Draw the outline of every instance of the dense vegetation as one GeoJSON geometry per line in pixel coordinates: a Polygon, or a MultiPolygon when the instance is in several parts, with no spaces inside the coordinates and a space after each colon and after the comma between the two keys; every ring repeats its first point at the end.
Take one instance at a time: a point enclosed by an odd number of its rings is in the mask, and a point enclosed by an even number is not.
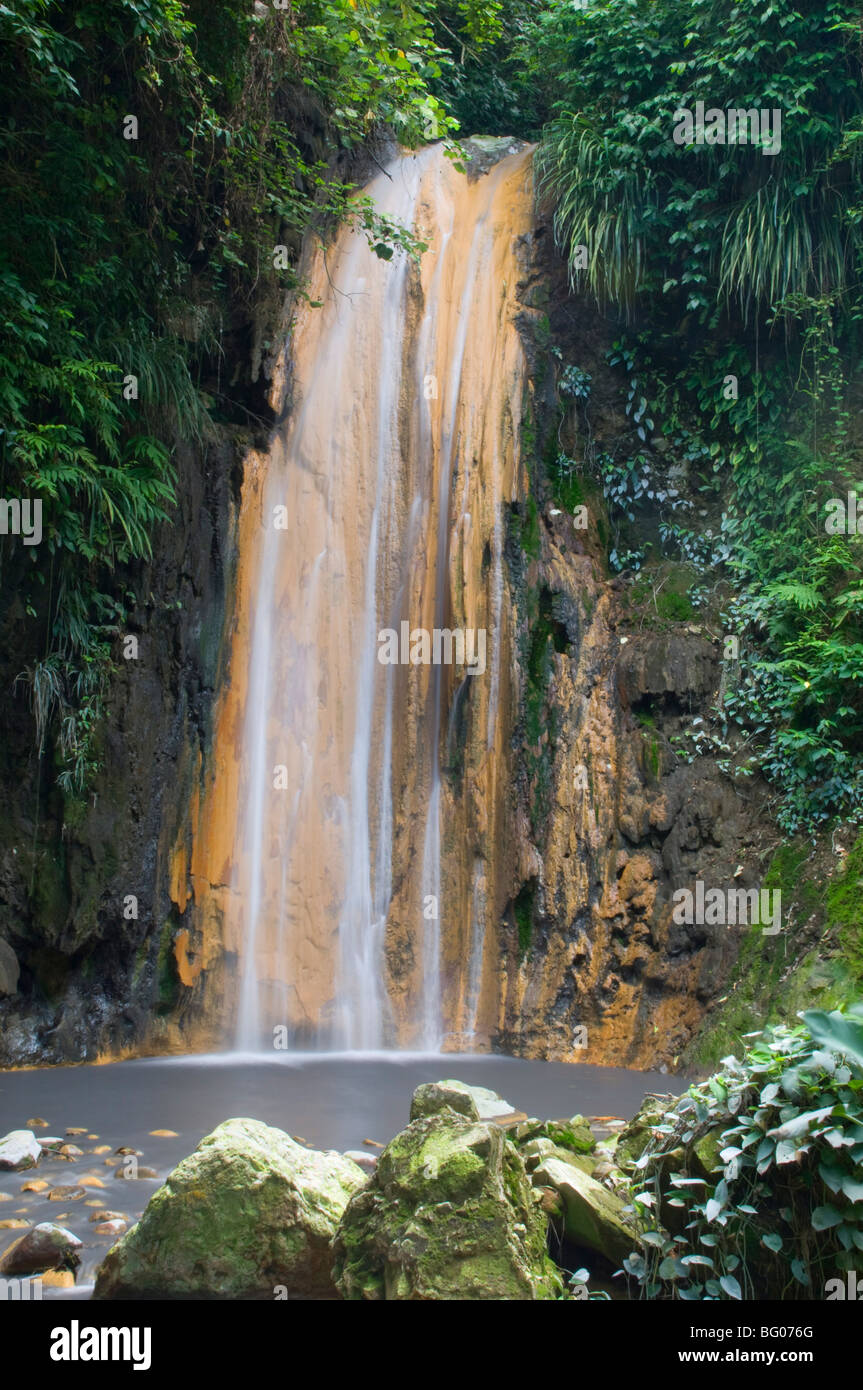
{"type": "Polygon", "coordinates": [[[780,821],[786,829],[808,828],[837,814],[856,818],[863,799],[863,700],[863,595],[859,538],[826,530],[828,499],[843,498],[861,476],[852,384],[860,352],[861,205],[859,198],[863,104],[860,13],[846,0],[820,5],[699,0],[688,4],[609,0],[597,5],[554,4],[538,18],[525,45],[525,69],[548,114],[538,160],[541,182],[574,283],[620,317],[621,333],[611,360],[625,375],[632,434],[621,457],[589,460],[612,506],[636,523],[624,529],[618,568],[639,569],[652,559],[640,518],[660,499],[662,548],[697,571],[689,597],[737,640],[736,663],[717,720],[717,745],[731,720],[744,731],[757,763],[778,787],[780,821]],[[754,108],[781,115],[781,149],[765,154],[761,143],[674,143],[675,114],[701,102],[706,109],[754,108]],[[694,503],[711,519],[693,526],[694,503]]]}
{"type": "MultiPolygon", "coordinates": [[[[100,698],[129,588],[173,497],[172,451],[179,440],[204,441],[212,422],[260,421],[267,408],[253,378],[267,341],[253,341],[255,314],[291,284],[303,231],[343,215],[357,219],[382,257],[416,250],[408,231],[385,223],[354,193],[364,157],[388,133],[408,144],[480,130],[537,138],[540,186],[576,289],[593,297],[620,326],[611,365],[621,372],[631,431],[615,453],[560,461],[568,490],[579,470],[593,472],[614,518],[611,566],[632,571],[675,556],[695,572],[681,615],[699,609],[738,643],[713,733],[721,748],[730,721],[744,733],[747,754],[776,784],[779,821],[790,831],[858,812],[863,800],[863,579],[858,535],[827,532],[825,503],[852,490],[861,473],[853,381],[859,359],[863,124],[860,18],[851,0],[806,3],[722,0],[418,0],[412,5],[345,0],[202,4],[199,0],[17,0],[0,6],[4,106],[0,382],[3,419],[2,494],[43,500],[45,543],[27,550],[0,541],[5,587],[21,599],[35,634],[28,669],[41,747],[50,728],[66,784],[85,782],[100,698]],[[704,106],[781,110],[781,145],[674,143],[675,111],[704,106]],[[660,506],[660,545],[645,520],[660,506]],[[233,365],[242,358],[253,367],[239,380],[233,365]]],[[[586,409],[591,383],[579,363],[559,363],[560,385],[574,410],[586,409]]]]}
{"type": "Polygon", "coordinates": [[[741,1058],[727,1057],[718,1073],[683,1097],[673,1111],[645,1115],[634,1168],[633,1207],[646,1227],[643,1253],[634,1253],[623,1266],[642,1296],[686,1299],[824,1298],[828,1279],[857,1268],[863,1243],[863,1106],[863,1010],[860,1006],[845,1013],[810,1010],[798,1026],[769,1029],[755,1039],[741,1058]]]}

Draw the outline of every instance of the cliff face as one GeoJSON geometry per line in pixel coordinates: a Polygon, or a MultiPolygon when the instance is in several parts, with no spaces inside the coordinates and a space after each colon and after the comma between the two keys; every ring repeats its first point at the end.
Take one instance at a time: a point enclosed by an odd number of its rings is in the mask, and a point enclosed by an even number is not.
{"type": "MultiPolygon", "coordinates": [[[[586,514],[556,503],[546,464],[558,442],[579,453],[584,417],[560,412],[547,344],[592,372],[591,441],[597,449],[624,429],[618,386],[603,362],[609,328],[567,294],[545,225],[533,215],[528,150],[477,145],[467,181],[435,151],[425,151],[374,182],[384,208],[414,224],[433,248],[419,266],[381,264],[349,233],[309,262],[309,300],[298,308],[271,402],[284,419],[266,450],[228,437],[206,459],[182,458],[182,517],[159,535],[137,664],[120,662],[94,805],[63,806],[42,767],[40,822],[35,824],[36,767],[7,752],[6,782],[21,781],[0,845],[0,929],[22,965],[18,990],[0,1001],[5,1059],[13,1062],[240,1042],[260,1045],[282,1024],[296,1043],[498,1048],[521,1055],[645,1066],[674,1061],[724,987],[740,942],[733,928],[673,924],[670,893],[694,881],[755,886],[768,833],[755,792],[734,785],[709,757],[681,758],[679,742],[713,701],[721,676],[718,633],[633,607],[626,579],[607,578],[607,518],[600,493],[585,491],[586,514]],[[486,632],[484,670],[379,662],[379,629],[486,632]],[[137,897],[138,918],[123,916],[128,894],[137,897]]],[[[27,711],[15,706],[13,722],[23,747],[30,736],[27,711]]]]}

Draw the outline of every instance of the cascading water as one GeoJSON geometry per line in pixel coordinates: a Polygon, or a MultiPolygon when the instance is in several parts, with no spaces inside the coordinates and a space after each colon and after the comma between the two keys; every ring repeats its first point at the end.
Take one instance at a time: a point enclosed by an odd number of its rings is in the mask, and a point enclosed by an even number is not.
{"type": "Polygon", "coordinates": [[[235,959],[235,1042],[242,1051],[271,1047],[276,1029],[290,1045],[366,1050],[405,1045],[433,1051],[478,1035],[480,1014],[493,1021],[497,1007],[485,926],[506,898],[506,884],[495,895],[499,764],[507,755],[503,711],[511,706],[513,681],[503,562],[507,507],[522,495],[517,449],[524,367],[516,327],[517,241],[531,226],[530,152],[520,147],[470,181],[436,147],[397,156],[366,190],[381,212],[413,228],[429,246],[418,267],[404,254],[385,262],[350,228],[310,257],[306,300],[297,312],[281,373],[287,421],[266,455],[247,460],[239,527],[239,553],[228,687],[222,694],[214,750],[216,774],[203,803],[192,878],[204,934],[217,928],[228,960],[235,959]],[[475,658],[481,630],[489,656],[474,666],[411,661],[414,636],[458,629],[476,636],[467,646],[475,658]],[[381,633],[396,635],[385,662],[381,633]]]}

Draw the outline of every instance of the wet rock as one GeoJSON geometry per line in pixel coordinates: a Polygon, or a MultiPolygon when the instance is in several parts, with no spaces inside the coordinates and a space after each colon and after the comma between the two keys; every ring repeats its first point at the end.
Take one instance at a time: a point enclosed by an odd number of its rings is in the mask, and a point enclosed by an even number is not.
{"type": "Polygon", "coordinates": [[[149,1132],[151,1137],[179,1137],[177,1132],[170,1129],[157,1129],[149,1132]]]}
{"type": "Polygon", "coordinates": [[[31,1130],[24,1129],[12,1131],[0,1139],[0,1170],[25,1170],[35,1165],[40,1157],[43,1150],[31,1130]]]}
{"type": "Polygon", "coordinates": [[[31,1179],[21,1185],[21,1192],[31,1192],[38,1193],[47,1190],[50,1185],[45,1179],[31,1179]]]}
{"type": "Polygon", "coordinates": [[[42,1128],[48,1128],[48,1122],[39,1116],[34,1118],[30,1118],[26,1123],[26,1127],[31,1129],[42,1128]]]}
{"type": "Polygon", "coordinates": [[[365,1185],[366,1175],[342,1154],[305,1150],[282,1132],[250,1119],[233,1119],[221,1125],[178,1165],[151,1199],[140,1221],[111,1249],[98,1272],[94,1296],[98,1299],[154,1297],[271,1298],[276,1287],[284,1285],[290,1298],[332,1299],[337,1295],[332,1280],[332,1238],[350,1197],[365,1185]]]}
{"type": "Polygon", "coordinates": [[[83,1156],[83,1150],[77,1146],[69,1143],[63,1143],[59,1149],[59,1154],[65,1158],[73,1161],[83,1156]]]}
{"type": "Polygon", "coordinates": [[[83,1135],[86,1135],[88,1131],[86,1127],[74,1127],[67,1127],[65,1134],[71,1137],[83,1135]]]}
{"type": "Polygon", "coordinates": [[[150,1167],[135,1164],[133,1168],[131,1165],[128,1169],[122,1165],[114,1170],[114,1176],[119,1179],[131,1180],[148,1179],[155,1179],[159,1177],[158,1171],[150,1167]]]}
{"type": "Polygon", "coordinates": [[[101,1235],[121,1235],[127,1228],[127,1224],[125,1220],[117,1218],[112,1220],[99,1223],[94,1228],[95,1233],[101,1235]]]}
{"type": "Polygon", "coordinates": [[[107,1209],[100,1209],[92,1214],[88,1220],[92,1223],[99,1223],[126,1219],[126,1214],[122,1212],[114,1211],[107,1209]]]}
{"type": "Polygon", "coordinates": [[[336,1282],[345,1297],[352,1300],[530,1300],[554,1298],[560,1284],[546,1253],[545,1220],[533,1198],[521,1159],[501,1130],[491,1123],[477,1122],[449,1110],[416,1119],[384,1149],[370,1184],[349,1203],[335,1240],[336,1282]]]}
{"type": "Polygon", "coordinates": [[[58,1186],[50,1190],[47,1195],[47,1200],[52,1201],[76,1201],[84,1198],[86,1194],[85,1188],[81,1186],[58,1186]]]}
{"type": "Polygon", "coordinates": [[[552,1157],[545,1160],[533,1173],[532,1181],[537,1188],[552,1188],[558,1193],[563,1205],[565,1234],[572,1243],[594,1252],[616,1267],[620,1266],[624,1258],[639,1247],[640,1241],[637,1229],[624,1214],[624,1202],[573,1162],[552,1157]]]}
{"type": "Polygon", "coordinates": [[[514,1107],[494,1092],[484,1087],[471,1086],[457,1080],[444,1080],[419,1086],[413,1094],[410,1115],[411,1120],[438,1113],[446,1107],[471,1119],[487,1120],[512,1115],[514,1107]]]}
{"type": "Polygon", "coordinates": [[[45,1222],[36,1226],[12,1243],[0,1258],[0,1274],[7,1276],[24,1276],[61,1268],[74,1269],[80,1262],[79,1251],[83,1244],[74,1234],[59,1225],[45,1222]]]}
{"type": "Polygon", "coordinates": [[[0,996],[10,996],[17,993],[19,973],[18,961],[14,951],[5,939],[0,938],[0,996]]]}
{"type": "Polygon", "coordinates": [[[367,1153],[363,1151],[355,1150],[345,1151],[344,1156],[352,1161],[365,1171],[369,1172],[373,1172],[377,1165],[378,1159],[377,1155],[367,1153]]]}
{"type": "Polygon", "coordinates": [[[19,1218],[11,1218],[0,1220],[0,1229],[24,1229],[29,1227],[31,1223],[25,1219],[19,1218]]]}

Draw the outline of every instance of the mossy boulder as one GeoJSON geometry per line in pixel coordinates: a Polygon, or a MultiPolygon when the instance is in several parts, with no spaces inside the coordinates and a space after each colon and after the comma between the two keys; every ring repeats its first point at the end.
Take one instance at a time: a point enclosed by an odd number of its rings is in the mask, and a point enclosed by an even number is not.
{"type": "Polygon", "coordinates": [[[611,1265],[620,1266],[624,1258],[640,1246],[640,1237],[637,1227],[624,1212],[625,1205],[620,1197],[585,1172],[570,1157],[567,1161],[554,1156],[546,1158],[533,1172],[532,1181],[537,1189],[554,1189],[563,1204],[564,1233],[569,1241],[602,1257],[611,1265]]]}
{"type": "Polygon", "coordinates": [[[457,1080],[443,1080],[420,1085],[413,1093],[410,1114],[410,1121],[426,1116],[439,1113],[447,1108],[474,1120],[487,1120],[512,1114],[513,1106],[493,1091],[484,1087],[472,1086],[457,1080]]]}
{"type": "Polygon", "coordinates": [[[597,1142],[587,1120],[580,1114],[568,1119],[544,1120],[529,1119],[517,1125],[513,1136],[516,1143],[521,1147],[534,1140],[547,1138],[555,1147],[575,1153],[588,1155],[595,1151],[597,1142]]]}
{"type": "Polygon", "coordinates": [[[96,1299],[149,1298],[272,1298],[282,1287],[289,1299],[324,1299],[338,1297],[332,1281],[332,1238],[350,1198],[364,1186],[368,1178],[354,1162],[338,1153],[306,1150],[281,1131],[249,1119],[232,1119],[220,1125],[175,1169],[151,1199],[140,1220],[112,1247],[98,1271],[94,1295],[96,1299]]]}
{"type": "Polygon", "coordinates": [[[335,1280],[344,1297],[351,1300],[538,1300],[558,1297],[561,1282],[546,1252],[546,1220],[528,1182],[520,1155],[497,1125],[472,1120],[448,1110],[413,1120],[381,1154],[375,1174],[367,1188],[350,1200],[335,1241],[335,1280]]]}
{"type": "Polygon", "coordinates": [[[663,1116],[672,1111],[677,1102],[677,1098],[670,1095],[659,1095],[651,1094],[646,1096],[638,1112],[621,1132],[618,1136],[614,1151],[615,1162],[622,1168],[631,1168],[647,1149],[652,1137],[652,1128],[661,1122],[663,1116]]]}

